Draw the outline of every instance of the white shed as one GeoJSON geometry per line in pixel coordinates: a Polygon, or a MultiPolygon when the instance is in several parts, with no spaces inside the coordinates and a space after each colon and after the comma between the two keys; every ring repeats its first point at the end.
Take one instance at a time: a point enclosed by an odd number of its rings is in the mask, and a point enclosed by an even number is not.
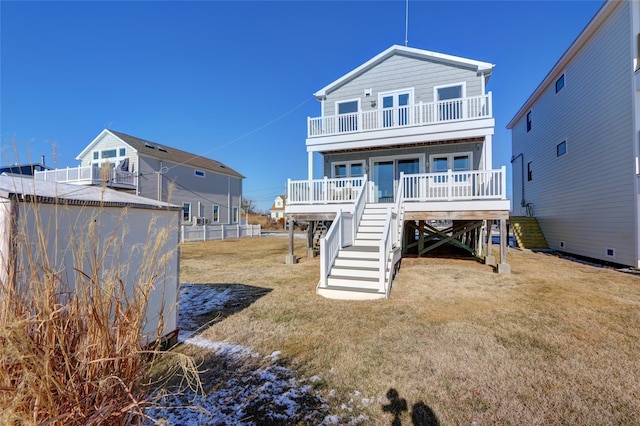
{"type": "Polygon", "coordinates": [[[95,277],[114,279],[122,284],[123,293],[130,297],[135,297],[135,285],[142,281],[150,283],[142,339],[145,344],[156,340],[160,326],[162,337],[171,341],[177,336],[177,300],[179,281],[179,239],[180,207],[130,194],[105,188],[64,184],[10,176],[0,176],[0,284],[14,283],[19,289],[32,273],[54,273],[61,283],[77,290],[79,282],[95,277]]]}

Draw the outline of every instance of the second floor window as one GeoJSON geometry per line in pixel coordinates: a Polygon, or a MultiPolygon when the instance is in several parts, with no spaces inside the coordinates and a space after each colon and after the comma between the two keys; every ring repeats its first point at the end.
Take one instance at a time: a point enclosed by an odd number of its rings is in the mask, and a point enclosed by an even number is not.
{"type": "Polygon", "coordinates": [[[531,111],[529,111],[526,116],[526,129],[528,133],[530,131],[532,127],[531,116],[531,111]]]}
{"type": "Polygon", "coordinates": [[[344,115],[344,117],[339,117],[338,122],[339,132],[349,132],[358,130],[358,118],[357,113],[359,109],[359,100],[352,100],[350,101],[340,102],[336,103],[336,110],[338,115],[340,116],[344,115]]]}
{"type": "Polygon", "coordinates": [[[555,84],[555,89],[556,93],[557,93],[564,88],[565,84],[565,76],[563,73],[558,79],[555,84]]]}
{"type": "Polygon", "coordinates": [[[532,181],[532,162],[528,162],[527,167],[527,179],[528,181],[532,181]]]}

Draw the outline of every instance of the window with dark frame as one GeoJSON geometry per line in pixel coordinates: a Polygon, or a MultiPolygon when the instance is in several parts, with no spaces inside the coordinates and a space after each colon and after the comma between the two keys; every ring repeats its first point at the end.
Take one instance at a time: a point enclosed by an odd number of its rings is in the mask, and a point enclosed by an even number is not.
{"type": "Polygon", "coordinates": [[[556,150],[557,157],[560,157],[566,154],[567,151],[566,140],[563,141],[557,145],[556,150]]]}
{"type": "Polygon", "coordinates": [[[532,181],[532,162],[528,162],[527,165],[527,179],[528,181],[532,181]]]}
{"type": "Polygon", "coordinates": [[[527,128],[527,132],[529,132],[530,131],[532,126],[531,117],[531,112],[530,110],[527,114],[526,118],[527,128]]]}
{"type": "Polygon", "coordinates": [[[195,176],[200,177],[205,177],[205,172],[200,170],[194,170],[194,172],[195,176]]]}
{"type": "Polygon", "coordinates": [[[557,94],[565,85],[565,77],[564,72],[556,81],[555,86],[555,90],[557,94]]]}
{"type": "Polygon", "coordinates": [[[191,203],[187,202],[183,202],[183,221],[187,222],[190,221],[191,217],[191,203]]]}

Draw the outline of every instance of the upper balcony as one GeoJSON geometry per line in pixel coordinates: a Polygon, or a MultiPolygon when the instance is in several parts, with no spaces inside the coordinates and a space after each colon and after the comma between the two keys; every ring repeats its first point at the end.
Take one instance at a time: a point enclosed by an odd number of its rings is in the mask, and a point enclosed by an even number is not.
{"type": "Polygon", "coordinates": [[[380,131],[385,131],[406,128],[416,128],[453,123],[460,123],[482,119],[492,119],[492,95],[490,91],[487,95],[452,99],[428,103],[421,102],[417,104],[395,107],[328,116],[308,118],[308,139],[380,131]]]}
{"type": "Polygon", "coordinates": [[[34,179],[48,181],[84,185],[100,185],[105,184],[110,187],[121,189],[136,189],[137,185],[137,177],[135,173],[118,170],[114,168],[105,168],[90,165],[86,166],[80,166],[73,168],[59,169],[39,171],[34,171],[34,179]]]}

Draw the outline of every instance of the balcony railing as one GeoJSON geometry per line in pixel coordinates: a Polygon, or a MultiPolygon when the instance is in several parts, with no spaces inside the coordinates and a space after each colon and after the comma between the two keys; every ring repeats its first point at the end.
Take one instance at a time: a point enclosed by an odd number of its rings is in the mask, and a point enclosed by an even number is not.
{"type": "MultiPolygon", "coordinates": [[[[402,191],[403,202],[447,201],[470,200],[506,200],[506,166],[495,170],[480,170],[455,172],[451,170],[439,173],[407,174],[402,175],[402,184],[398,186],[398,190],[402,191]]],[[[288,181],[287,205],[315,205],[335,203],[353,203],[363,189],[366,177],[348,178],[288,181]]]]}
{"type": "Polygon", "coordinates": [[[403,197],[405,201],[444,201],[467,200],[498,199],[506,199],[506,166],[498,170],[480,170],[455,172],[449,169],[447,172],[403,175],[403,197]]]}
{"type": "Polygon", "coordinates": [[[353,203],[362,189],[367,177],[353,177],[351,178],[340,178],[293,181],[289,179],[288,184],[288,193],[287,204],[291,205],[298,204],[318,204],[341,203],[353,203]]]}
{"type": "Polygon", "coordinates": [[[72,168],[37,171],[34,172],[34,179],[48,181],[74,184],[91,185],[98,185],[105,183],[109,186],[115,186],[123,188],[136,188],[136,173],[122,171],[115,169],[107,169],[90,165],[72,168]]]}
{"type": "Polygon", "coordinates": [[[487,95],[454,99],[428,103],[421,102],[417,104],[337,115],[308,118],[308,138],[319,137],[358,132],[362,132],[403,127],[418,126],[492,117],[492,95],[490,91],[487,95]]]}

